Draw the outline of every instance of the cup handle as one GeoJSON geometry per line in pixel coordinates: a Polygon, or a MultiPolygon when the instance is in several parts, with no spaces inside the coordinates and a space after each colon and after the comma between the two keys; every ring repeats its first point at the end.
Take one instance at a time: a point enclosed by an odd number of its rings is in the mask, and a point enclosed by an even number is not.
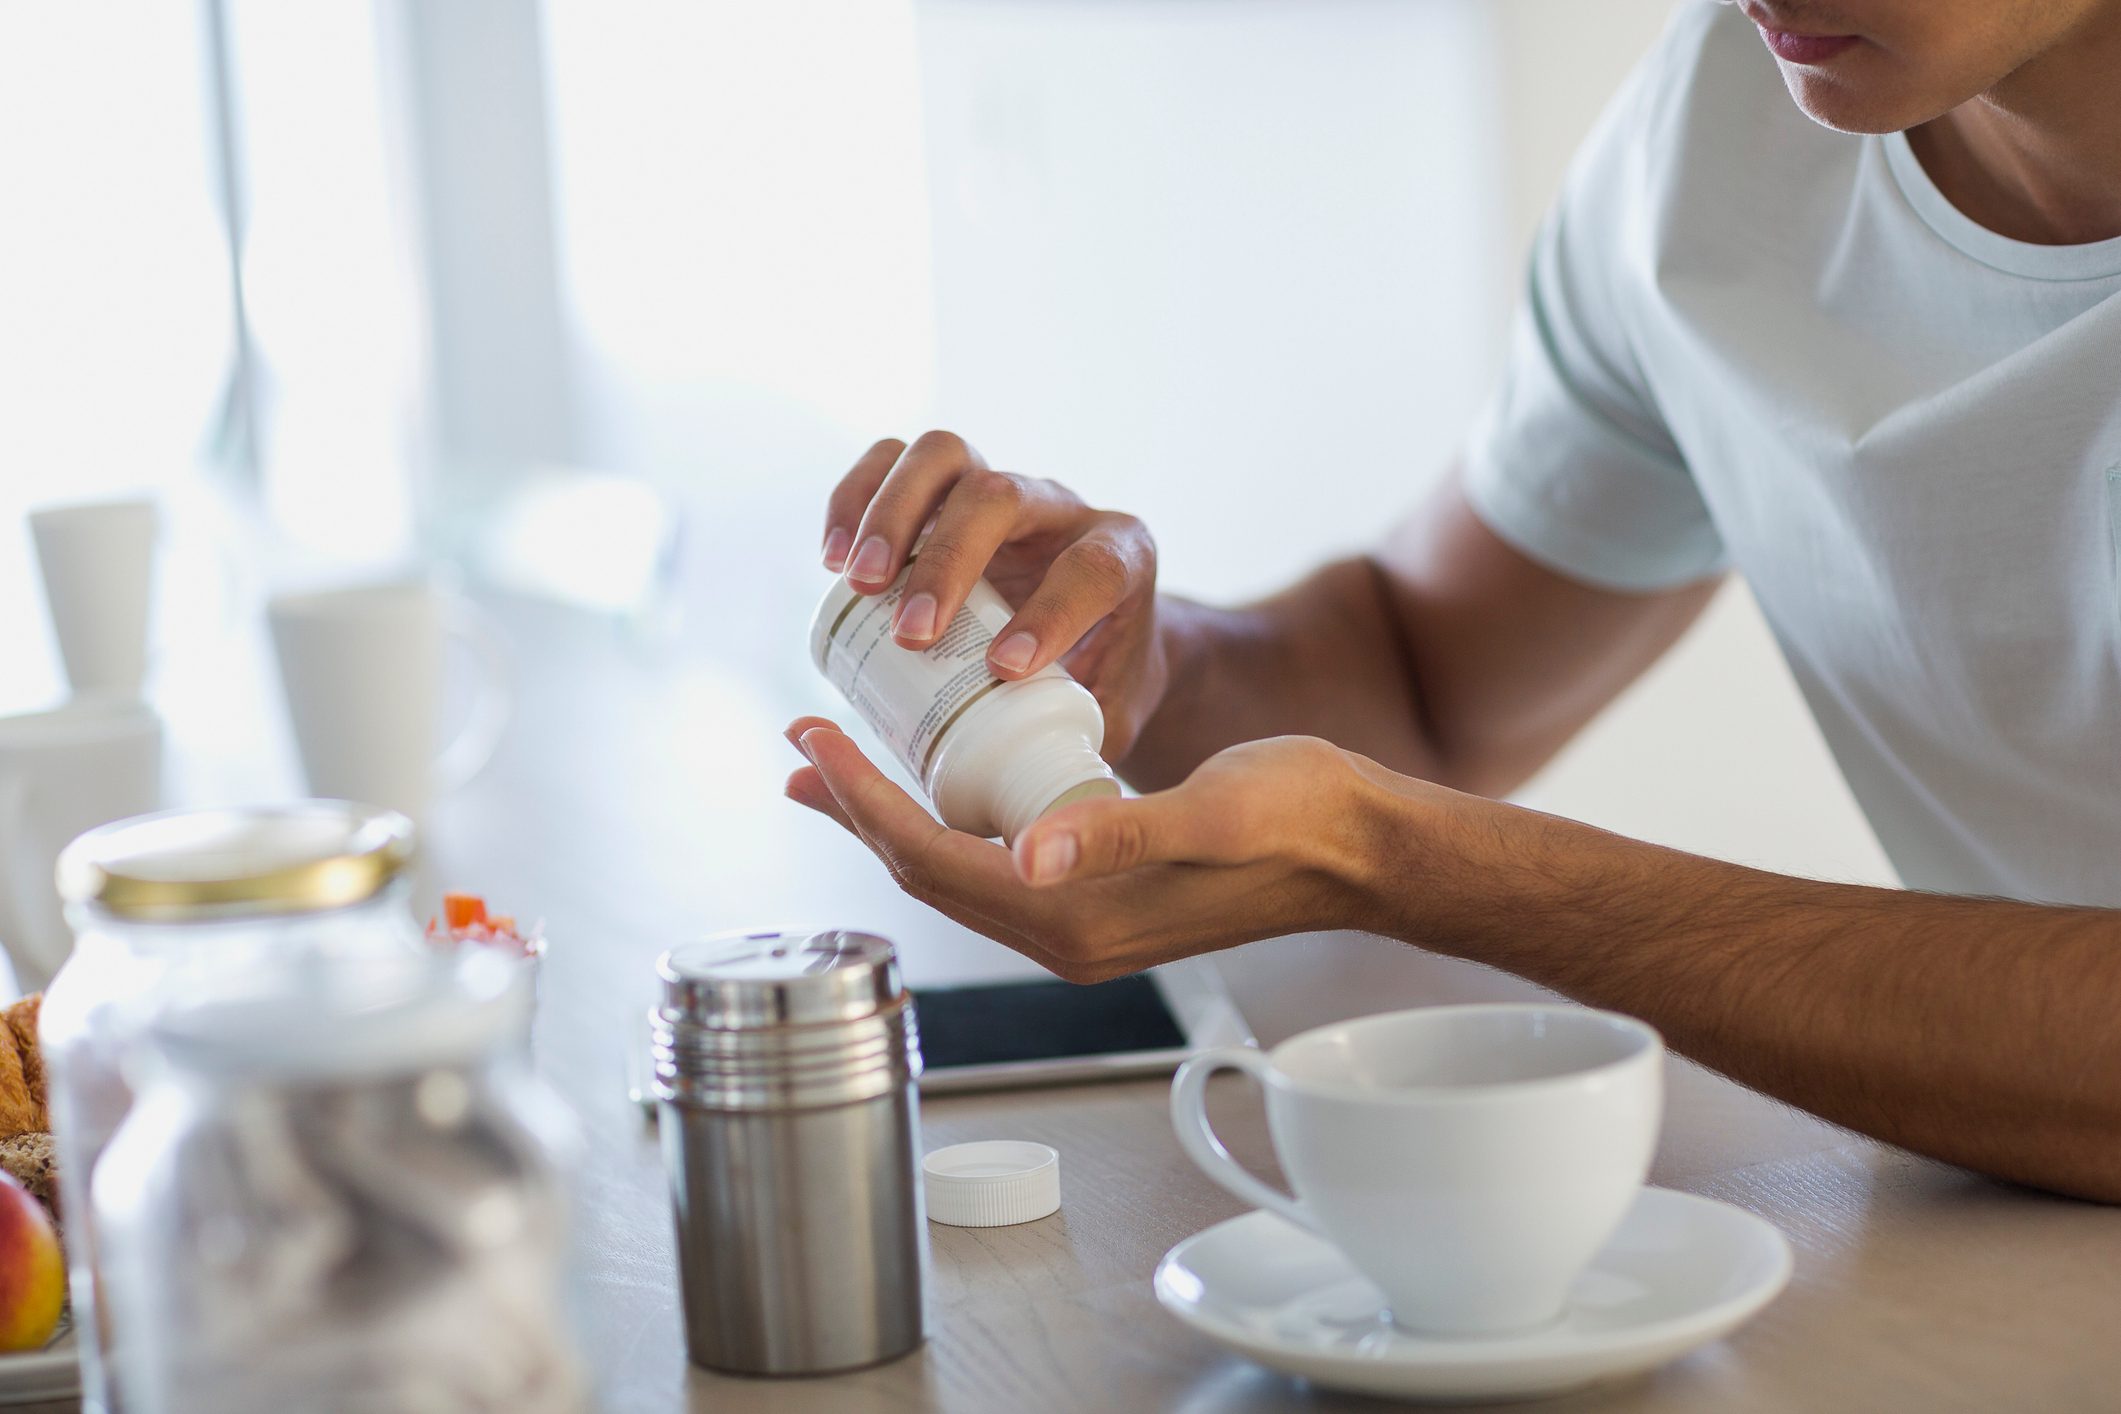
{"type": "Polygon", "coordinates": [[[1276,1190],[1240,1166],[1214,1132],[1205,1109],[1205,1084],[1215,1072],[1225,1069],[1244,1070],[1264,1087],[1271,1073],[1271,1063],[1258,1049],[1227,1047],[1203,1052],[1185,1061],[1172,1082],[1171,1105],[1174,1128],[1182,1148],[1211,1180],[1245,1201],[1271,1211],[1311,1232],[1323,1234],[1315,1217],[1295,1198],[1276,1190]]]}
{"type": "Polygon", "coordinates": [[[513,712],[513,663],[503,635],[491,618],[466,599],[446,594],[440,600],[441,625],[446,636],[464,645],[478,665],[481,681],[478,695],[464,726],[436,758],[434,769],[438,794],[450,794],[472,781],[492,759],[513,712]]]}

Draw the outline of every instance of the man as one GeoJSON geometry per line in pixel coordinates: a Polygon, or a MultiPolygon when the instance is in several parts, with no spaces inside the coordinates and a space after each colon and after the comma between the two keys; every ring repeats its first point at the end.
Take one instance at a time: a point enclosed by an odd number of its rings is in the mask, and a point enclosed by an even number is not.
{"type": "Polygon", "coordinates": [[[788,793],[857,832],[916,897],[1079,981],[1283,932],[1357,927],[1490,964],[1658,1025],[1676,1049],[1759,1089],[1890,1141],[2020,1182],[2121,1202],[2121,197],[2121,0],[1745,0],[1744,11],[1689,4],[1591,136],[1540,239],[1504,385],[1445,490],[1368,557],[1329,565],[1262,604],[1219,610],[1156,595],[1149,534],[1046,483],[997,473],[947,433],[871,448],[831,498],[824,559],[870,593],[889,585],[930,516],[935,522],[896,625],[901,643],[926,645],[983,571],[1020,607],[992,650],[992,671],[1013,679],[1062,658],[1105,706],[1110,756],[1146,796],[1056,811],[1006,850],[944,829],[817,718],[790,728],[807,758],[788,793]],[[1747,576],[1850,783],[1913,893],[1801,881],[1677,853],[1489,800],[1525,779],[1687,629],[1729,568],[1747,576]]]}

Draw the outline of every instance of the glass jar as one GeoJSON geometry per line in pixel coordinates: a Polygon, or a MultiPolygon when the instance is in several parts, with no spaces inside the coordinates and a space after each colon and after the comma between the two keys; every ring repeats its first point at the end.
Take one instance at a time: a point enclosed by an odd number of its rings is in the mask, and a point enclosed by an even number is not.
{"type": "Polygon", "coordinates": [[[126,1061],[155,1015],[170,1002],[353,958],[418,959],[424,946],[406,894],[414,847],[412,827],[403,816],[338,802],[312,801],[272,807],[163,813],[110,824],[80,837],[62,855],[58,875],[76,937],[75,949],[48,989],[41,1009],[40,1040],[47,1080],[86,1409],[116,1411],[127,1407],[112,1383],[97,1289],[98,1241],[90,1199],[92,1171],[133,1102],[126,1061]]]}
{"type": "Polygon", "coordinates": [[[110,1145],[92,1184],[116,1369],[129,1414],[384,1414],[572,1414],[585,1407],[585,1381],[565,1312],[566,1200],[560,1157],[573,1147],[571,1120],[524,1063],[516,1039],[529,1003],[523,970],[491,955],[431,959],[409,971],[327,969],[294,986],[257,988],[238,998],[170,1008],[150,1026],[141,1096],[110,1145]]]}

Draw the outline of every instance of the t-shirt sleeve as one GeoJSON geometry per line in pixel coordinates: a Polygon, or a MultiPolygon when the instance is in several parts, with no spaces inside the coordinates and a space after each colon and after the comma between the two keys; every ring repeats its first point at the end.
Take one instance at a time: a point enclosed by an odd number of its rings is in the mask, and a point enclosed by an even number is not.
{"type": "Polygon", "coordinates": [[[1647,277],[1630,279],[1645,257],[1633,249],[1655,225],[1640,155],[1658,150],[1657,89],[1669,81],[1674,45],[1669,36],[1619,94],[1578,155],[1560,198],[1535,241],[1524,300],[1515,318],[1502,382],[1475,426],[1465,459],[1466,494],[1479,517],[1505,541],[1571,578],[1622,591],[1648,591],[1703,579],[1727,568],[1724,545],[1695,480],[1661,414],[1627,335],[1641,316],[1630,287],[1648,291],[1647,277]]]}

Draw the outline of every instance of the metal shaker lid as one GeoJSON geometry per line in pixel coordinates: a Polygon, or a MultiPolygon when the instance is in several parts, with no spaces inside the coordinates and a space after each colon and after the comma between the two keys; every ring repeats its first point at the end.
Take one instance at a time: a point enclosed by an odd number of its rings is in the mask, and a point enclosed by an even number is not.
{"type": "Polygon", "coordinates": [[[893,945],[877,935],[843,930],[811,931],[769,930],[721,934],[672,947],[658,960],[662,1015],[673,1021],[712,1030],[742,1030],[855,1021],[894,1009],[905,999],[893,945]]]}

